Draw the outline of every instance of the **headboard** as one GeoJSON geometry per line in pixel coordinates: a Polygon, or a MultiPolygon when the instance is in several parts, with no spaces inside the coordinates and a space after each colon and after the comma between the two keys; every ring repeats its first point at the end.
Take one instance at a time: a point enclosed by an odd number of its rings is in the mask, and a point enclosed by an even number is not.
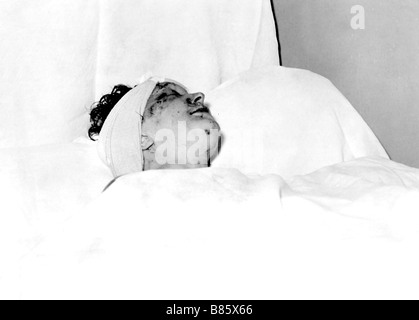
{"type": "Polygon", "coordinates": [[[253,67],[279,64],[278,47],[272,10],[270,0],[51,0],[5,0],[0,3],[0,95],[1,124],[0,129],[0,148],[30,146],[71,141],[84,133],[88,124],[87,113],[92,103],[102,95],[109,92],[114,85],[121,83],[133,85],[142,74],[150,71],[155,74],[172,78],[184,83],[192,91],[207,91],[234,76],[253,67]]]}

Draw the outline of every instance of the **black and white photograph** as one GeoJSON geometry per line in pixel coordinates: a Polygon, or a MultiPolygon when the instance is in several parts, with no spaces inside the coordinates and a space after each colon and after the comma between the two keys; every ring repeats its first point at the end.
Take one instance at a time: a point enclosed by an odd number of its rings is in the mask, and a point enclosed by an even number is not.
{"type": "Polygon", "coordinates": [[[0,300],[128,300],[161,301],[147,312],[149,319],[234,317],[264,319],[262,300],[274,301],[285,300],[419,300],[419,0],[0,0],[0,300]]]}

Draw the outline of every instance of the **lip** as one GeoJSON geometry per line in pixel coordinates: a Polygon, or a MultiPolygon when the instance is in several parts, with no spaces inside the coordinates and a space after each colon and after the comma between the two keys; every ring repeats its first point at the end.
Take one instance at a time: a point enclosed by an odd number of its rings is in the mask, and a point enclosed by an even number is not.
{"type": "Polygon", "coordinates": [[[209,109],[207,107],[203,106],[200,106],[198,107],[194,110],[191,112],[190,111],[190,115],[196,115],[209,114],[209,109]]]}

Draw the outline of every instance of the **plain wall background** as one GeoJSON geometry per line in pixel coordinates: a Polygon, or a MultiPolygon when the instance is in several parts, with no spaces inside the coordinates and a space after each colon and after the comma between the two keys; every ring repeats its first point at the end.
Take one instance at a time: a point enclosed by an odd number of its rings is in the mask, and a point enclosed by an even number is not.
{"type": "Polygon", "coordinates": [[[414,0],[272,0],[276,13],[282,52],[282,61],[284,66],[308,69],[329,78],[344,94],[368,123],[380,140],[393,160],[412,166],[419,167],[419,0],[414,0]],[[354,16],[351,12],[351,8],[356,5],[361,5],[365,8],[366,30],[352,30],[351,21],[354,16]]]}

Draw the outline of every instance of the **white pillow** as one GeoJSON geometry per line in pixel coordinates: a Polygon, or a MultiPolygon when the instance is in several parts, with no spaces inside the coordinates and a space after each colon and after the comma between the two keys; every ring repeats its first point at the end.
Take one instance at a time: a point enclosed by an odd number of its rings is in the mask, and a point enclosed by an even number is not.
{"type": "Polygon", "coordinates": [[[378,140],[356,111],[339,91],[326,79],[309,71],[279,67],[268,67],[249,71],[222,85],[208,94],[207,99],[213,114],[218,121],[223,131],[223,145],[220,153],[213,163],[213,167],[234,167],[245,173],[270,174],[279,174],[285,177],[309,173],[323,167],[363,156],[377,156],[388,157],[378,140]]]}

